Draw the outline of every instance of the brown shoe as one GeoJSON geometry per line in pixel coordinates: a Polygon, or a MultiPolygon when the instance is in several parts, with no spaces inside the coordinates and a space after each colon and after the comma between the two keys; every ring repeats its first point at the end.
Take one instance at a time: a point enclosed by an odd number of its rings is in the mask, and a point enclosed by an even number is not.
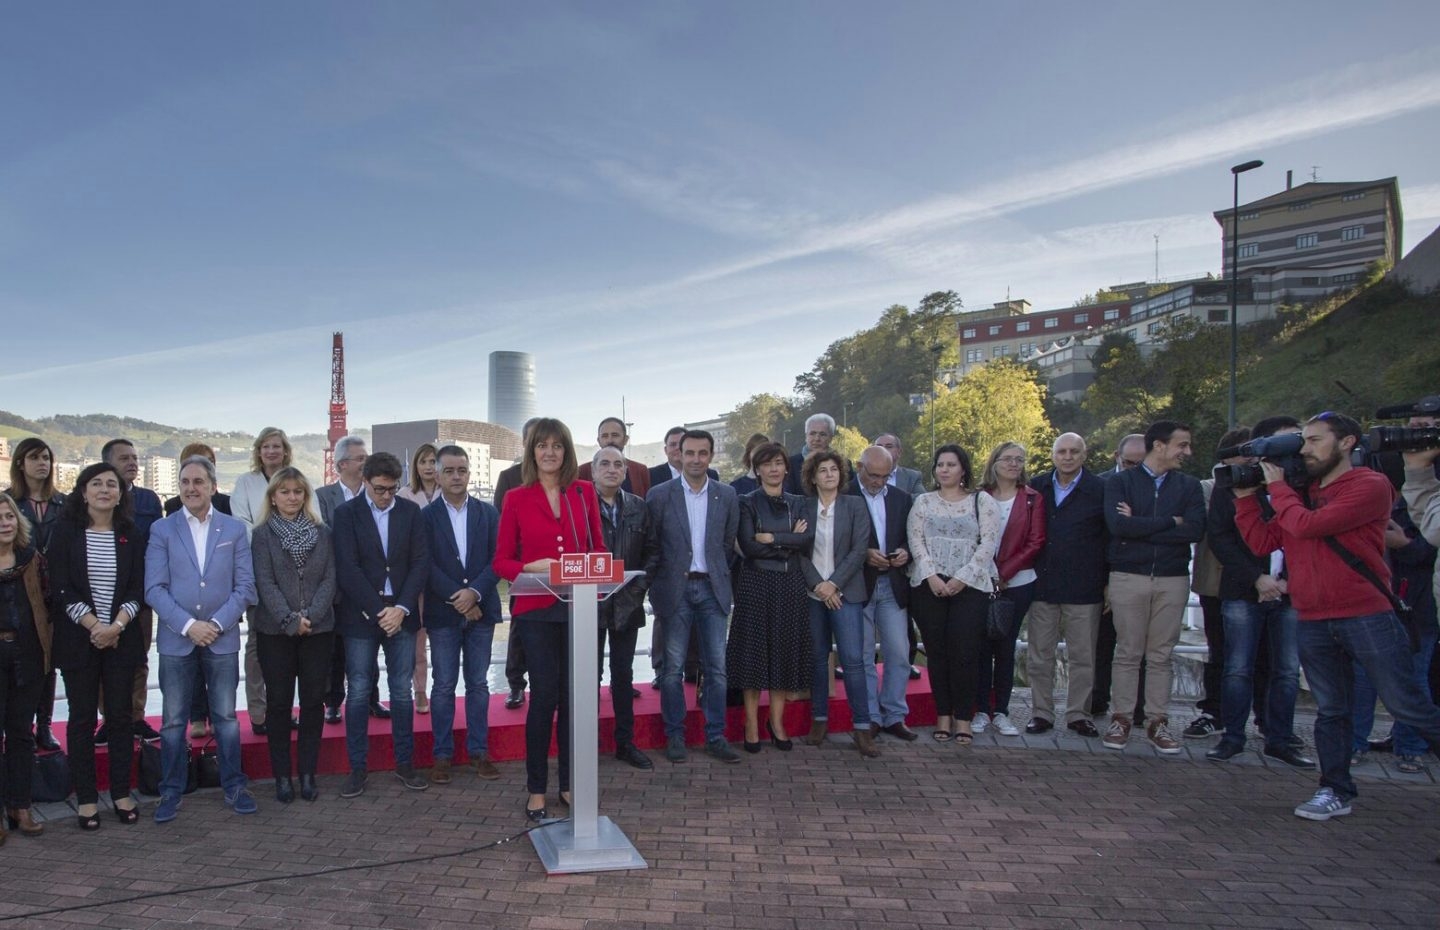
{"type": "Polygon", "coordinates": [[[881,730],[880,725],[876,722],[872,721],[869,725],[869,734],[872,738],[877,737],[881,730]]]}
{"type": "Polygon", "coordinates": [[[500,773],[498,769],[489,758],[487,753],[481,753],[471,761],[477,777],[486,780],[494,780],[500,778],[500,773]]]}
{"type": "Polygon", "coordinates": [[[23,836],[32,837],[41,835],[44,831],[44,827],[33,819],[32,811],[28,808],[7,810],[6,823],[11,830],[18,830],[23,836]]]}
{"type": "Polygon", "coordinates": [[[825,740],[828,733],[828,720],[815,720],[809,733],[803,740],[807,745],[816,746],[820,746],[825,740]]]}
{"type": "Polygon", "coordinates": [[[430,782],[437,784],[447,784],[452,781],[451,768],[451,760],[448,758],[436,758],[432,767],[430,775],[430,782]]]}
{"type": "Polygon", "coordinates": [[[1106,749],[1123,750],[1127,744],[1132,727],[1131,719],[1127,716],[1114,715],[1111,720],[1110,724],[1105,733],[1102,744],[1106,749]]]}
{"type": "Polygon", "coordinates": [[[1150,741],[1157,751],[1162,754],[1179,754],[1181,750],[1181,745],[1168,728],[1168,720],[1162,716],[1152,720],[1147,728],[1147,735],[1150,741]]]}
{"type": "Polygon", "coordinates": [[[856,747],[863,758],[878,758],[881,754],[880,750],[876,747],[873,734],[868,730],[861,730],[853,733],[853,739],[856,747]]]}

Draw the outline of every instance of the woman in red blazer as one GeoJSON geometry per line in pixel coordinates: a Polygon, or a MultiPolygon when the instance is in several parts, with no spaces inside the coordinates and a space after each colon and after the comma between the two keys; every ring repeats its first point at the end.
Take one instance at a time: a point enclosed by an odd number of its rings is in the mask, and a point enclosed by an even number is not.
{"type": "Polygon", "coordinates": [[[1003,736],[1019,736],[1019,730],[1010,719],[1008,713],[1014,678],[1016,640],[1020,626],[1032,602],[1036,575],[1033,566],[1044,545],[1046,537],[1046,515],[1042,496],[1028,486],[1025,470],[1026,449],[1017,442],[1003,442],[991,453],[982,476],[982,488],[999,505],[1002,530],[1001,542],[994,558],[1001,596],[1014,603],[1013,627],[1002,639],[982,639],[975,717],[971,727],[978,734],[991,725],[1003,736]]]}
{"type": "MultiPolygon", "coordinates": [[[[548,574],[550,566],[562,553],[605,551],[598,500],[592,483],[577,480],[578,464],[571,433],[559,419],[542,418],[534,422],[526,438],[522,460],[521,485],[505,494],[493,567],[498,575],[512,582],[522,573],[548,574]]],[[[558,725],[560,801],[568,807],[570,787],[568,606],[549,594],[512,596],[512,634],[520,636],[531,674],[531,697],[526,720],[527,817],[536,823],[545,818],[549,744],[558,725]]]]}

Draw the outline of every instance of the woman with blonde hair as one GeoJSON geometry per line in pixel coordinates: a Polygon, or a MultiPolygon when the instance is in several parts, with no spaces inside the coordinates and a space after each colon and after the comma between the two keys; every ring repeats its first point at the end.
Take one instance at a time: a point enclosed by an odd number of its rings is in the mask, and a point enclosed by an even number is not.
{"type": "MultiPolygon", "coordinates": [[[[34,820],[30,810],[35,747],[30,727],[41,684],[48,665],[51,642],[51,628],[42,588],[44,559],[32,545],[30,523],[10,494],[0,493],[0,705],[5,711],[0,723],[6,741],[0,766],[0,790],[6,810],[6,825],[28,837],[42,834],[44,828],[34,820]]],[[[128,705],[130,695],[128,679],[122,695],[128,705]]],[[[5,831],[0,827],[0,843],[4,843],[5,831]]]]}
{"type": "MultiPolygon", "coordinates": [[[[297,747],[300,796],[308,802],[318,799],[316,776],[334,634],[335,563],[330,531],[317,517],[311,485],[298,469],[286,466],[273,475],[250,542],[259,602],[250,612],[268,695],[285,706],[292,706],[298,681],[300,714],[297,747]]],[[[277,800],[286,804],[294,799],[295,790],[291,775],[290,720],[281,714],[268,727],[267,737],[277,800]]]]}
{"type": "MultiPolygon", "coordinates": [[[[409,480],[407,486],[400,489],[397,496],[417,504],[422,510],[441,495],[437,471],[437,445],[426,442],[417,447],[411,456],[409,464],[409,480]]],[[[423,626],[417,631],[415,649],[414,680],[415,713],[428,714],[430,710],[426,681],[428,669],[427,658],[427,635],[423,626]]],[[[420,600],[422,612],[424,598],[422,593],[420,600]]]]}

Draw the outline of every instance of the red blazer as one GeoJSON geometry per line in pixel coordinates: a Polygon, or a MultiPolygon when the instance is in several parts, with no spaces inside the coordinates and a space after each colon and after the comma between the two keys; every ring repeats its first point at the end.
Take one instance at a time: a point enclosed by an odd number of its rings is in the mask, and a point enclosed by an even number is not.
{"type": "MultiPolygon", "coordinates": [[[[543,488],[538,482],[514,488],[504,496],[493,567],[496,573],[513,582],[521,573],[525,564],[542,558],[558,558],[562,552],[605,551],[598,500],[592,483],[577,480],[562,493],[560,518],[554,517],[543,488]]],[[[525,595],[512,597],[512,618],[550,606],[558,599],[549,595],[525,595]]]]}
{"type": "Polygon", "coordinates": [[[1007,581],[1023,570],[1033,566],[1046,541],[1046,510],[1043,496],[1032,488],[1022,485],[1018,490],[995,557],[997,571],[1002,581],[1007,581]]]}

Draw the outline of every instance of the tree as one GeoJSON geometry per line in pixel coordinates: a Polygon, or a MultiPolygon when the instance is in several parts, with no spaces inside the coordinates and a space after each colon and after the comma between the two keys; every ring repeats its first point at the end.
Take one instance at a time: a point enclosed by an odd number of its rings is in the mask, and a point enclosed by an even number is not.
{"type": "Polygon", "coordinates": [[[796,414],[795,407],[791,401],[772,393],[755,394],[736,407],[728,418],[725,452],[730,461],[738,464],[742,459],[746,442],[753,433],[762,433],[778,443],[782,441],[783,431],[796,414]]]}
{"type": "Polygon", "coordinates": [[[871,442],[854,427],[837,427],[836,433],[832,440],[831,448],[840,454],[848,461],[853,463],[858,460],[862,452],[871,442]]]}
{"type": "MultiPolygon", "coordinates": [[[[1000,359],[981,366],[960,380],[953,389],[939,388],[934,404],[934,446],[956,442],[969,453],[978,472],[993,448],[1005,441],[1019,442],[1026,447],[1032,470],[1047,464],[1055,433],[1044,413],[1045,387],[1033,368],[1008,359],[1000,359]]],[[[917,427],[909,438],[910,447],[926,461],[931,454],[930,407],[928,402],[917,427]]]]}

